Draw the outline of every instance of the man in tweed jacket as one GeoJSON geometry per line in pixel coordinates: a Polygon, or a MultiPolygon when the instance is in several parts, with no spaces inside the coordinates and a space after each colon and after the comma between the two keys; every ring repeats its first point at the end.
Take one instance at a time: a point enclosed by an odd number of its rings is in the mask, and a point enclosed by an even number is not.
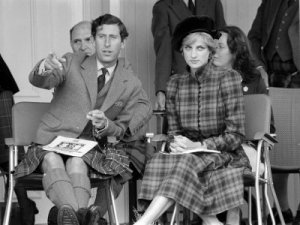
{"type": "Polygon", "coordinates": [[[43,181],[44,188],[49,199],[59,208],[57,220],[59,225],[68,224],[94,224],[99,216],[99,208],[93,205],[87,209],[88,202],[90,197],[90,183],[88,175],[90,168],[99,178],[108,178],[114,176],[125,178],[131,175],[127,150],[117,149],[116,152],[105,154],[103,142],[107,136],[114,136],[119,140],[124,141],[141,137],[141,133],[151,114],[151,107],[150,102],[139,80],[133,73],[129,64],[124,60],[118,58],[120,52],[124,45],[124,41],[128,34],[126,28],[119,18],[106,14],[93,21],[92,26],[92,33],[95,39],[96,53],[90,57],[83,53],[73,54],[66,54],[62,59],[54,54],[49,54],[46,60],[39,62],[30,75],[30,81],[35,86],[48,89],[55,88],[54,96],[49,109],[42,118],[34,143],[29,149],[24,160],[16,167],[16,177],[27,175],[34,171],[39,165],[44,174],[43,181]],[[42,145],[48,144],[58,135],[76,138],[94,139],[100,143],[81,158],[73,157],[67,158],[55,153],[42,150],[42,145]],[[137,103],[144,104],[148,116],[131,127],[129,123],[134,115],[137,103]],[[99,90],[100,84],[97,85],[97,77],[104,76],[105,85],[99,90]]]}

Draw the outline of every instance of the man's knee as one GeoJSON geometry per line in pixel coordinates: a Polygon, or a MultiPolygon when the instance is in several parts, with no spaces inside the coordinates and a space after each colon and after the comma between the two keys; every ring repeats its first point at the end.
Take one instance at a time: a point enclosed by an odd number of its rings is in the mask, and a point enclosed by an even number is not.
{"type": "Polygon", "coordinates": [[[82,158],[76,157],[72,157],[68,159],[66,163],[66,169],[69,174],[74,173],[80,173],[87,174],[88,170],[88,168],[86,164],[82,158]]]}
{"type": "Polygon", "coordinates": [[[48,170],[58,168],[64,168],[64,163],[62,158],[59,154],[52,152],[48,152],[44,157],[42,164],[42,169],[45,174],[48,170]]]}

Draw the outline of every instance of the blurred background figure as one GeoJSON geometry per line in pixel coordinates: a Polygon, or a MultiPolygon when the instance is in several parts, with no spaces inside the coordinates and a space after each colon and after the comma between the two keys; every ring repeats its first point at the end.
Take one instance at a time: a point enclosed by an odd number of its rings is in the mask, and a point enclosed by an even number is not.
{"type": "MultiPolygon", "coordinates": [[[[248,35],[256,61],[256,66],[264,80],[267,86],[275,87],[296,88],[300,88],[300,69],[299,24],[299,0],[279,0],[275,1],[271,0],[263,0],[257,11],[257,14],[254,20],[248,35]]],[[[286,223],[290,223],[294,220],[295,225],[300,225],[300,204],[294,219],[288,201],[287,185],[288,181],[288,174],[274,174],[274,184],[278,198],[283,214],[286,223]]],[[[278,215],[275,221],[279,221],[278,215]]]]}
{"type": "MultiPolygon", "coordinates": [[[[0,77],[1,75],[0,84],[0,166],[4,171],[8,171],[8,167],[9,155],[8,148],[5,144],[4,139],[12,137],[12,107],[14,103],[13,95],[19,91],[19,89],[8,67],[0,54],[0,77]]],[[[35,220],[35,216],[38,212],[35,202],[28,198],[27,192],[24,188],[20,187],[16,187],[15,191],[18,201],[20,209],[21,218],[20,219],[22,225],[34,225],[35,220]]],[[[24,149],[19,149],[19,160],[23,157],[24,153],[24,149]]]]}

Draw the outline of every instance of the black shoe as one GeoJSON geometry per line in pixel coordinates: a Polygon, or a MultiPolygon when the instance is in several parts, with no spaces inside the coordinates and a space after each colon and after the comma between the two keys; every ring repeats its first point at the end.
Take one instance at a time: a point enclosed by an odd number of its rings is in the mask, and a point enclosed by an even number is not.
{"type": "Polygon", "coordinates": [[[87,213],[86,214],[85,221],[85,225],[97,225],[100,218],[100,210],[99,206],[93,205],[91,205],[88,209],[87,213]]]}
{"type": "Polygon", "coordinates": [[[297,210],[297,212],[293,222],[292,225],[300,225],[300,210],[297,210]]]}
{"type": "MultiPolygon", "coordinates": [[[[293,222],[293,214],[290,208],[288,210],[284,211],[282,211],[282,213],[285,223],[289,223],[293,222]]],[[[275,219],[276,224],[279,224],[280,222],[279,216],[277,211],[276,208],[272,208],[272,209],[275,219]]],[[[267,222],[268,225],[272,225],[272,221],[270,215],[268,215],[267,222]]]]}
{"type": "Polygon", "coordinates": [[[20,208],[20,212],[21,216],[22,225],[34,225],[35,223],[35,214],[37,214],[39,212],[36,206],[36,204],[33,200],[29,199],[26,202],[26,204],[24,201],[23,205],[19,204],[20,208]]]}
{"type": "Polygon", "coordinates": [[[69,205],[64,205],[60,207],[58,211],[57,222],[58,225],[80,225],[79,220],[78,222],[77,216],[73,208],[69,205]]]}
{"type": "Polygon", "coordinates": [[[55,206],[53,206],[50,210],[49,212],[47,222],[48,220],[48,225],[57,225],[57,224],[58,208],[55,206]]]}

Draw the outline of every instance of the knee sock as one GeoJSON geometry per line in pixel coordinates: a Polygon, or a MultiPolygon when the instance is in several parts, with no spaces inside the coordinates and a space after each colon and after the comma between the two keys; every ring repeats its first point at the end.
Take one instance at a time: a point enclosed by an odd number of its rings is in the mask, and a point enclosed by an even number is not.
{"type": "Polygon", "coordinates": [[[73,173],[69,175],[72,183],[74,192],[78,203],[79,208],[85,208],[88,206],[89,200],[91,196],[91,185],[89,177],[87,175],[79,173],[73,173]]]}
{"type": "Polygon", "coordinates": [[[43,180],[43,186],[47,196],[59,209],[62,205],[66,204],[70,205],[76,212],[78,209],[78,204],[76,199],[71,181],[65,170],[60,168],[50,170],[44,175],[43,180]]]}

